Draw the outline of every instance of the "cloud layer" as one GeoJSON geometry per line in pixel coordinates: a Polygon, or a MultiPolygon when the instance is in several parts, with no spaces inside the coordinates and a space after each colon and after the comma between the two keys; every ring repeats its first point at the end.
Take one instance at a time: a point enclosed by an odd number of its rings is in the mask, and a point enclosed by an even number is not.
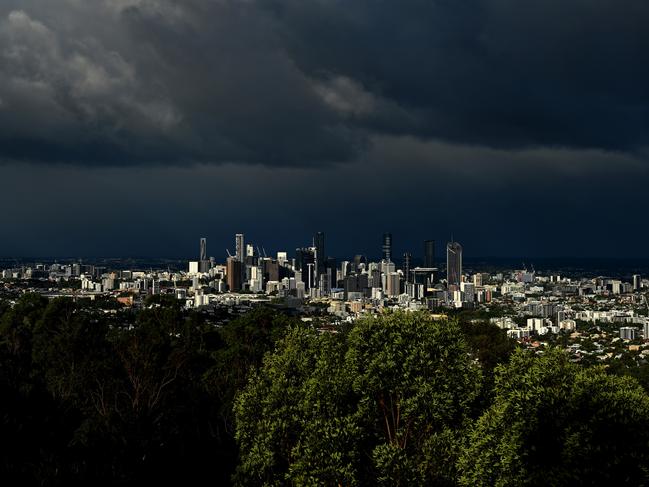
{"type": "Polygon", "coordinates": [[[646,256],[646,187],[649,181],[649,168],[641,158],[598,150],[536,149],[516,150],[490,149],[437,142],[425,142],[413,137],[385,136],[374,138],[365,156],[353,164],[316,168],[275,167],[238,164],[175,166],[104,167],[13,165],[0,169],[6,182],[0,194],[0,207],[12,209],[4,214],[0,256],[196,256],[198,237],[207,236],[210,254],[223,262],[226,247],[232,250],[234,233],[245,232],[248,238],[271,252],[307,245],[316,231],[326,231],[328,253],[347,259],[360,252],[378,258],[383,231],[393,232],[396,261],[405,250],[420,258],[423,240],[433,238],[438,242],[438,258],[444,260],[443,248],[451,233],[462,242],[468,260],[481,256],[604,256],[631,257],[646,256]],[[622,242],[625,255],[618,254],[622,242]]]}
{"type": "Polygon", "coordinates": [[[408,0],[393,2],[327,0],[6,0],[0,7],[0,160],[111,166],[246,163],[290,167],[314,167],[362,159],[375,152],[371,144],[380,137],[403,137],[508,150],[553,148],[617,151],[642,157],[649,145],[649,63],[644,62],[649,48],[649,5],[643,0],[562,1],[478,0],[440,1],[408,0]]]}

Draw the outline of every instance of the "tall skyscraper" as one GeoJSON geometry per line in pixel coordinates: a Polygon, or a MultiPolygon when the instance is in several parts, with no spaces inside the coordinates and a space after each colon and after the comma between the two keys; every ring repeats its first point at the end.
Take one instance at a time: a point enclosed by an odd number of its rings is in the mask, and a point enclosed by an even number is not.
{"type": "Polygon", "coordinates": [[[308,282],[306,283],[307,285],[308,290],[309,289],[314,286],[315,280],[315,274],[314,267],[315,269],[315,264],[311,262],[307,264],[307,278],[308,282]]]}
{"type": "Polygon", "coordinates": [[[447,245],[447,286],[455,285],[459,285],[461,281],[462,271],[462,246],[456,242],[449,242],[447,245]]]}
{"type": "Polygon", "coordinates": [[[412,261],[412,257],[411,253],[407,252],[403,254],[403,260],[402,269],[404,276],[405,282],[410,282],[410,272],[412,261]]]}
{"type": "Polygon", "coordinates": [[[386,261],[391,261],[392,255],[392,233],[384,233],[383,236],[383,246],[382,244],[383,259],[386,261]]]}
{"type": "Polygon", "coordinates": [[[200,256],[199,261],[204,261],[208,260],[207,255],[206,238],[201,238],[200,241],[200,256]]]}
{"type": "Polygon", "coordinates": [[[424,251],[423,268],[435,268],[435,240],[425,240],[424,243],[424,251]]]}
{"type": "Polygon", "coordinates": [[[342,280],[349,274],[350,270],[350,262],[348,261],[342,261],[340,265],[340,280],[342,280]]]}
{"type": "Polygon", "coordinates": [[[639,274],[635,274],[634,276],[633,274],[633,290],[636,291],[640,290],[642,287],[642,280],[640,275],[639,274]]]}
{"type": "Polygon", "coordinates": [[[392,272],[386,275],[386,284],[385,288],[386,294],[390,297],[397,297],[400,293],[400,275],[396,272],[392,272]]]}
{"type": "Polygon", "coordinates": [[[317,270],[316,268],[317,275],[322,275],[325,271],[324,272],[326,260],[325,247],[325,237],[324,232],[317,232],[314,237],[313,241],[313,245],[316,249],[316,255],[315,255],[317,270]]]}
{"type": "Polygon", "coordinates": [[[232,256],[233,257],[228,257],[227,262],[226,275],[227,273],[227,282],[230,292],[240,291],[242,286],[242,263],[236,257],[232,256]]]}
{"type": "Polygon", "coordinates": [[[270,281],[280,281],[280,276],[279,265],[277,261],[270,258],[263,258],[260,262],[263,269],[264,279],[264,283],[270,281]]]}
{"type": "Polygon", "coordinates": [[[306,289],[310,289],[312,281],[309,278],[314,276],[310,276],[309,273],[310,265],[313,273],[313,266],[315,262],[315,253],[312,247],[308,248],[300,248],[296,249],[295,266],[295,270],[302,272],[302,281],[305,283],[306,289]]]}
{"type": "Polygon", "coordinates": [[[366,266],[367,262],[367,260],[365,256],[360,254],[356,254],[352,263],[352,269],[350,269],[354,272],[361,272],[361,268],[362,266],[366,266]]]}
{"type": "Polygon", "coordinates": [[[199,272],[205,273],[208,272],[211,266],[210,261],[207,256],[207,247],[206,238],[200,238],[200,249],[199,268],[199,272]]]}
{"type": "Polygon", "coordinates": [[[235,239],[235,247],[236,257],[240,262],[244,262],[245,258],[245,249],[244,234],[236,234],[235,239]]]}
{"type": "Polygon", "coordinates": [[[335,258],[331,257],[327,257],[326,259],[324,273],[327,274],[329,281],[329,288],[336,287],[336,276],[337,262],[335,258]]]}

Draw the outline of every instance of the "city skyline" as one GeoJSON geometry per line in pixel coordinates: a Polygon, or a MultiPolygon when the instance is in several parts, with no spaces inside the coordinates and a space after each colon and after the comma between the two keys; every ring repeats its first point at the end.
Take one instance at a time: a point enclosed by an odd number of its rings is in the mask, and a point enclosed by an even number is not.
{"type": "Polygon", "coordinates": [[[646,223],[649,180],[649,0],[399,0],[1,0],[0,9],[0,379],[4,480],[21,485],[399,485],[649,485],[649,227],[646,223]]]}
{"type": "MultiPolygon", "coordinates": [[[[205,240],[208,262],[210,258],[224,263],[229,255],[236,256],[236,239],[233,245],[232,235],[220,235],[216,238],[209,236],[199,237],[193,235],[183,239],[177,249],[171,249],[169,253],[147,252],[147,245],[141,245],[145,250],[139,253],[128,250],[125,254],[95,253],[82,249],[77,253],[65,252],[36,253],[20,252],[0,254],[0,259],[37,260],[41,259],[50,260],[101,259],[105,258],[116,259],[175,259],[184,260],[196,258],[200,262],[201,251],[200,240],[205,240]]],[[[494,262],[522,260],[520,262],[547,261],[596,261],[600,260],[610,262],[616,261],[641,262],[649,261],[649,254],[645,256],[621,255],[593,255],[575,250],[574,255],[567,252],[553,255],[527,254],[515,251],[511,254],[495,253],[487,254],[479,252],[474,253],[471,246],[472,251],[468,260],[473,262],[478,261],[488,262],[492,258],[494,262]]],[[[426,244],[432,241],[433,260],[436,267],[446,267],[446,244],[459,240],[452,237],[429,239],[425,233],[418,241],[408,240],[404,241],[397,236],[395,245],[391,243],[391,261],[401,263],[406,252],[420,265],[426,267],[426,244]]],[[[327,257],[344,258],[360,255],[380,261],[384,257],[383,239],[385,233],[377,232],[372,242],[367,243],[371,238],[363,239],[366,244],[362,247],[353,243],[344,244],[327,237],[327,248],[334,248],[332,253],[327,252],[327,257]]],[[[290,253],[300,247],[312,247],[317,231],[310,234],[298,235],[295,240],[270,238],[244,232],[240,234],[251,238],[255,246],[263,247],[268,255],[286,252],[290,253]],[[265,242],[279,242],[271,245],[265,242]]],[[[196,235],[208,235],[205,231],[196,235]]],[[[464,248],[464,238],[461,243],[464,248]]]]}

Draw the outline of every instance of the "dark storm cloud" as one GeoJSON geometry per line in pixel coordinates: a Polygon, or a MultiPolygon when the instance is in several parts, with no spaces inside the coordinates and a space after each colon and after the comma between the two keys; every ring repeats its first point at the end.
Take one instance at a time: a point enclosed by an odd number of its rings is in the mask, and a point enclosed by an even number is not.
{"type": "Polygon", "coordinates": [[[501,147],[548,145],[634,150],[649,144],[649,28],[649,3],[644,0],[543,0],[415,0],[399,2],[377,2],[373,0],[304,2],[299,0],[261,0],[281,21],[290,52],[308,73],[333,72],[348,76],[417,116],[417,123],[409,126],[398,123],[381,127],[384,131],[501,147]]]}
{"type": "Polygon", "coordinates": [[[303,74],[281,48],[267,19],[245,3],[114,1],[85,3],[58,1],[66,12],[50,12],[40,9],[41,2],[26,2],[18,9],[5,11],[0,28],[1,55],[0,80],[0,145],[2,158],[120,165],[144,162],[214,162],[235,161],[289,165],[348,159],[362,139],[322,99],[311,80],[303,74]]]}
{"type": "Polygon", "coordinates": [[[506,0],[404,0],[396,2],[369,0],[183,0],[6,0],[0,7],[0,159],[108,165],[212,163],[239,162],[279,166],[316,166],[375,155],[370,145],[380,136],[408,136],[503,149],[550,147],[605,149],[641,154],[649,144],[649,28],[649,4],[644,0],[549,0],[541,2],[506,0]]]}
{"type": "Polygon", "coordinates": [[[102,167],[14,165],[2,167],[3,189],[0,193],[0,207],[12,209],[3,214],[3,232],[0,242],[0,256],[159,256],[196,257],[198,237],[208,237],[208,253],[222,263],[233,246],[234,233],[245,232],[247,240],[264,247],[269,254],[281,249],[289,252],[310,242],[314,231],[326,231],[328,254],[347,259],[360,252],[378,258],[382,232],[392,231],[397,261],[405,250],[420,258],[423,240],[433,238],[438,242],[438,257],[443,260],[443,246],[452,233],[463,243],[468,260],[480,256],[618,256],[621,238],[625,246],[625,257],[646,256],[645,204],[649,165],[633,155],[595,150],[551,149],[500,150],[424,141],[411,137],[376,136],[364,158],[355,163],[329,168],[279,168],[237,164],[140,167],[102,167]]]}

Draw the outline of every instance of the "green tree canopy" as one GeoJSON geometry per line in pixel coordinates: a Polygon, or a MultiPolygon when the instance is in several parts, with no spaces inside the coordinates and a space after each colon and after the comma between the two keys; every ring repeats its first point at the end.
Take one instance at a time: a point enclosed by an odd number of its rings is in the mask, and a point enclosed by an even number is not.
{"type": "Polygon", "coordinates": [[[435,321],[426,313],[387,313],[378,317],[359,320],[348,334],[319,334],[313,330],[295,328],[280,342],[276,352],[267,356],[262,366],[236,400],[237,434],[241,455],[238,481],[242,484],[273,485],[288,481],[301,485],[338,484],[362,484],[411,485],[415,483],[452,483],[459,435],[480,389],[480,372],[469,356],[467,347],[455,322],[435,321]]]}
{"type": "Polygon", "coordinates": [[[461,484],[466,486],[571,485],[647,485],[649,460],[649,398],[636,381],[630,378],[607,375],[602,367],[584,368],[570,362],[566,353],[552,349],[541,358],[522,351],[513,354],[510,363],[497,369],[493,405],[484,413],[468,436],[465,449],[459,462],[461,484]]]}

